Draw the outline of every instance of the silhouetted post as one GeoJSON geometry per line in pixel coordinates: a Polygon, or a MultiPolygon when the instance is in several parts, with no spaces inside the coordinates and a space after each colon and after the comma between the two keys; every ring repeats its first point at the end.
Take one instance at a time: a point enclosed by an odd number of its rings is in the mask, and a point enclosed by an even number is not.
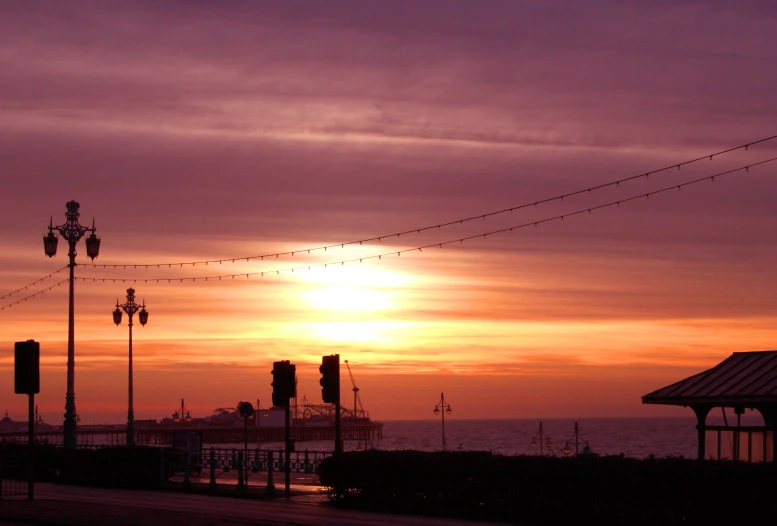
{"type": "Polygon", "coordinates": [[[34,395],[39,392],[40,381],[39,368],[40,345],[33,340],[15,342],[14,351],[14,394],[28,394],[28,444],[27,459],[28,481],[28,499],[32,501],[34,494],[35,466],[34,454],[35,414],[34,395]]]}
{"type": "Polygon", "coordinates": [[[35,452],[34,429],[34,394],[30,393],[28,397],[29,401],[29,406],[28,413],[29,417],[28,424],[28,453],[29,457],[28,462],[28,500],[33,500],[34,496],[35,466],[35,452]]]}
{"type": "Polygon", "coordinates": [[[342,452],[342,441],[340,421],[341,416],[340,403],[340,377],[339,354],[322,356],[322,363],[319,369],[322,375],[320,382],[322,389],[322,398],[325,403],[332,403],[335,407],[335,446],[334,451],[336,455],[342,452]]]}
{"type": "Polygon", "coordinates": [[[335,406],[335,443],[336,447],[335,450],[336,454],[341,454],[343,451],[343,444],[341,430],[341,407],[339,398],[338,396],[335,406]]]}
{"type": "Polygon", "coordinates": [[[133,349],[132,345],[133,341],[132,336],[133,316],[136,312],[141,311],[138,313],[140,324],[144,327],[148,320],[148,313],[145,309],[145,303],[138,305],[135,301],[135,292],[134,288],[128,288],[126,296],[127,303],[119,304],[117,299],[116,304],[116,308],[113,312],[113,321],[117,326],[121,323],[122,311],[128,314],[129,340],[128,384],[128,410],[126,436],[126,444],[131,447],[135,446],[134,407],[133,374],[133,349]]]}
{"type": "Polygon", "coordinates": [[[290,497],[290,454],[291,444],[290,427],[291,413],[290,404],[287,404],[285,410],[285,430],[286,436],[285,459],[285,495],[288,500],[290,497]]]}
{"type": "Polygon", "coordinates": [[[189,452],[187,451],[185,455],[184,468],[184,486],[187,490],[190,486],[190,481],[191,461],[189,452]]]}
{"type": "Polygon", "coordinates": [[[243,462],[244,460],[243,452],[241,450],[238,454],[238,486],[237,488],[239,493],[245,491],[245,486],[243,478],[244,466],[243,462]]]}
{"type": "Polygon", "coordinates": [[[580,430],[577,426],[577,422],[575,422],[575,455],[577,455],[578,438],[580,437],[580,430]]]}
{"type": "Polygon", "coordinates": [[[215,452],[213,448],[210,448],[210,477],[209,490],[215,490],[216,486],[216,471],[215,456],[215,452]]]}
{"type": "Polygon", "coordinates": [[[76,421],[77,417],[75,404],[74,383],[74,273],[77,242],[88,232],[92,232],[86,240],[87,256],[93,260],[99,255],[100,240],[95,233],[94,220],[91,228],[80,225],[78,219],[80,215],[78,211],[80,207],[79,203],[71,200],[66,205],[66,221],[63,225],[53,226],[53,218],[50,219],[49,232],[43,239],[45,255],[52,257],[56,254],[58,239],[54,233],[54,229],[68,242],[69,272],[68,350],[67,371],[66,413],[63,428],[65,449],[75,449],[77,445],[76,430],[76,421]]]}
{"type": "Polygon", "coordinates": [[[435,415],[440,414],[442,415],[442,450],[445,451],[446,450],[445,429],[444,421],[446,413],[451,415],[452,410],[449,404],[446,403],[444,397],[444,393],[441,393],[441,398],[439,402],[435,405],[433,412],[435,415]]]}
{"type": "Polygon", "coordinates": [[[273,452],[269,448],[266,452],[267,458],[267,471],[268,473],[267,477],[267,481],[266,492],[268,496],[275,496],[275,487],[273,481],[273,473],[274,469],[273,452]]]}
{"type": "MultiPolygon", "coordinates": [[[[285,464],[285,475],[286,497],[290,499],[290,451],[293,443],[291,439],[290,429],[291,417],[290,399],[296,397],[296,367],[289,360],[273,362],[272,374],[274,379],[271,384],[273,388],[272,396],[273,406],[285,408],[285,456],[286,460],[285,464]]],[[[279,452],[279,459],[282,458],[281,452],[279,452]]]]}
{"type": "Polygon", "coordinates": [[[540,422],[538,436],[539,434],[539,445],[537,441],[537,436],[534,436],[530,445],[531,448],[535,448],[539,447],[539,455],[544,457],[544,449],[543,449],[545,442],[543,442],[543,429],[542,422],[540,422]]]}
{"type": "Polygon", "coordinates": [[[247,418],[244,418],[244,451],[243,455],[244,463],[244,470],[245,484],[248,485],[248,474],[247,463],[249,462],[249,458],[247,450],[247,443],[248,439],[247,428],[247,418]]]}
{"type": "Polygon", "coordinates": [[[254,413],[254,409],[250,402],[241,402],[238,407],[239,413],[244,418],[244,450],[242,454],[242,458],[241,463],[243,470],[246,486],[248,482],[248,471],[246,463],[250,460],[249,459],[247,448],[248,437],[247,428],[247,421],[254,413]]]}

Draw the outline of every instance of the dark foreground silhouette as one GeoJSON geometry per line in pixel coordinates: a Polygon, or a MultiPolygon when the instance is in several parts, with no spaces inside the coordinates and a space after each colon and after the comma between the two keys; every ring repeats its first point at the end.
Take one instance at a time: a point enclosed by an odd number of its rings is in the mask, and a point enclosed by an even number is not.
{"type": "Polygon", "coordinates": [[[610,524],[647,525],[743,523],[748,518],[777,516],[777,467],[772,464],[749,464],[738,462],[719,462],[672,458],[639,460],[617,456],[560,458],[528,456],[505,456],[482,452],[372,451],[347,453],[326,459],[319,468],[320,479],[331,501],[338,506],[377,511],[442,516],[535,524],[610,524]]]}
{"type": "MultiPolygon", "coordinates": [[[[452,452],[387,451],[370,450],[331,456],[320,463],[318,473],[328,499],[334,506],[369,511],[529,524],[670,525],[744,523],[760,517],[777,517],[777,465],[706,461],[677,458],[639,460],[617,456],[564,458],[529,456],[506,456],[483,452],[460,451],[452,452]]],[[[174,469],[163,449],[147,447],[70,450],[43,445],[35,450],[36,481],[108,488],[146,489],[177,489],[169,482],[174,469]]],[[[21,479],[26,477],[26,445],[0,444],[2,477],[21,479]]],[[[254,495],[229,491],[230,496],[250,497],[254,495]]]]}

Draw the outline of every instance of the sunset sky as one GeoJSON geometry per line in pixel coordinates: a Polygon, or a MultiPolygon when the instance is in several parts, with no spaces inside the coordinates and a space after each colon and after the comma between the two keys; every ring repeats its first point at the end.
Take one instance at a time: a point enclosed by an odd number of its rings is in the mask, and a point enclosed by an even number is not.
{"type": "MultiPolygon", "coordinates": [[[[62,225],[68,200],[81,203],[81,224],[95,223],[103,244],[95,264],[127,268],[93,268],[80,241],[76,277],[117,282],[76,280],[76,408],[83,422],[121,422],[126,418],[128,328],[111,322],[114,306],[133,285],[150,312],[148,326],[134,328],[135,418],[161,418],[174,412],[182,397],[194,417],[247,400],[270,405],[272,361],[288,359],[297,365],[300,395],[321,404],[320,356],[337,353],[349,361],[365,407],[376,420],[430,418],[441,391],[453,408],[452,418],[528,418],[673,415],[692,416],[688,409],[641,405],[641,395],[707,368],[736,352],[777,348],[777,161],[640,200],[509,232],[391,256],[365,258],[474,236],[608,203],[777,157],[777,139],[611,187],[503,214],[397,237],[390,235],[487,214],[670,166],[777,134],[777,5],[767,2],[471,1],[207,1],[0,2],[0,170],[5,244],[0,256],[0,297],[67,265],[67,244],[61,239],[55,259],[45,257],[42,242],[50,218],[62,225]],[[167,267],[160,265],[221,259],[222,263],[167,267]],[[246,261],[247,256],[299,253],[246,261]]],[[[68,296],[67,283],[0,312],[0,411],[25,421],[26,397],[13,393],[13,342],[30,339],[41,342],[42,380],[38,404],[45,422],[61,425],[65,399],[68,296]]],[[[2,307],[68,278],[66,270],[0,301],[2,307]]],[[[349,401],[351,383],[342,365],[342,400],[349,401]]]]}

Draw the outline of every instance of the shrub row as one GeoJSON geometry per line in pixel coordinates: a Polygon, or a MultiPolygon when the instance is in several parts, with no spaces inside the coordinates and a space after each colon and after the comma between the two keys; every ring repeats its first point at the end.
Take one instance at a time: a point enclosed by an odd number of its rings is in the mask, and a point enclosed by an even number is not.
{"type": "Polygon", "coordinates": [[[452,452],[386,451],[371,450],[363,452],[351,452],[326,459],[319,467],[320,480],[332,502],[342,506],[380,511],[540,524],[669,524],[719,524],[729,521],[740,524],[746,517],[777,516],[777,467],[773,464],[753,464],[675,459],[634,459],[615,456],[592,458],[563,458],[528,456],[505,456],[482,452],[452,452]]]}
{"type": "MultiPolygon", "coordinates": [[[[167,479],[168,473],[163,473],[163,459],[164,451],[158,448],[146,447],[119,447],[111,448],[67,450],[53,446],[41,445],[35,448],[35,474],[38,481],[90,486],[117,488],[133,488],[152,489],[161,487],[167,479]]],[[[26,445],[12,444],[0,444],[0,455],[3,459],[3,477],[25,479],[27,475],[27,459],[28,451],[26,445]]]]}

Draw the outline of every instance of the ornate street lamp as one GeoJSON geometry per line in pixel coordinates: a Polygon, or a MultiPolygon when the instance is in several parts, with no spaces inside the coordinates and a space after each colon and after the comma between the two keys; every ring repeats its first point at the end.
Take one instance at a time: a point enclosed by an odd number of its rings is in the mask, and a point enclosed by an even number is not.
{"type": "Polygon", "coordinates": [[[543,446],[548,449],[549,455],[552,451],[553,444],[550,437],[546,437],[545,443],[543,440],[543,427],[541,421],[539,425],[538,435],[535,435],[532,439],[530,446],[533,449],[539,448],[539,454],[544,456],[543,446]],[[539,441],[536,439],[539,435],[539,441]]]}
{"type": "Polygon", "coordinates": [[[126,442],[127,446],[135,446],[134,410],[133,397],[133,363],[132,338],[133,316],[137,311],[140,323],[144,326],[147,322],[148,318],[148,313],[145,309],[145,304],[138,305],[135,301],[135,289],[129,288],[126,296],[127,302],[123,304],[119,304],[117,298],[116,308],[113,312],[113,321],[117,326],[121,323],[122,315],[122,310],[128,314],[129,338],[129,361],[128,392],[128,415],[126,435],[126,442]]]}
{"type": "Polygon", "coordinates": [[[67,383],[64,428],[64,447],[70,449],[75,449],[77,442],[76,431],[77,417],[75,405],[74,384],[74,273],[77,242],[88,232],[90,233],[86,240],[87,256],[93,260],[98,256],[100,245],[100,240],[95,233],[94,220],[91,228],[80,225],[78,221],[80,204],[71,200],[66,205],[66,221],[63,225],[53,226],[53,218],[50,219],[49,232],[43,238],[45,254],[49,257],[54,257],[57,249],[58,238],[53,231],[57,231],[68,243],[69,271],[69,307],[68,340],[67,383]]]}
{"type": "Polygon", "coordinates": [[[441,393],[441,398],[439,402],[435,405],[433,412],[436,415],[441,415],[442,419],[442,446],[443,452],[446,448],[445,431],[444,421],[446,414],[450,415],[452,412],[450,405],[445,402],[444,395],[445,394],[441,393]]]}

